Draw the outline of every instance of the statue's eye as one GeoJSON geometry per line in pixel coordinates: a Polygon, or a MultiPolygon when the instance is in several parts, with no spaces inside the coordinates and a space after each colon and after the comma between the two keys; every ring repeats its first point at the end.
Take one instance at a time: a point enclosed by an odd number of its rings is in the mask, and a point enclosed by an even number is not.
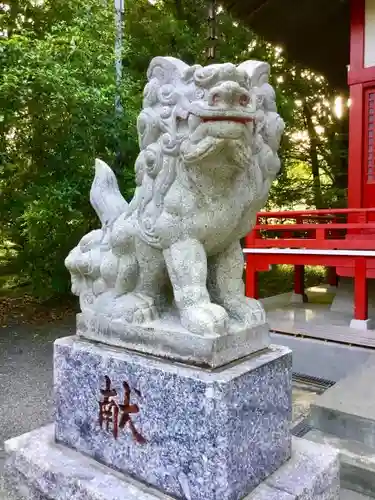
{"type": "Polygon", "coordinates": [[[205,94],[204,90],[198,88],[195,93],[196,98],[199,99],[203,99],[205,94]]]}
{"type": "Polygon", "coordinates": [[[246,106],[249,104],[249,97],[246,95],[244,94],[240,96],[239,103],[240,105],[245,107],[246,106]]]}
{"type": "Polygon", "coordinates": [[[165,106],[161,109],[160,115],[162,119],[166,119],[170,117],[172,112],[172,111],[171,107],[165,106]]]}

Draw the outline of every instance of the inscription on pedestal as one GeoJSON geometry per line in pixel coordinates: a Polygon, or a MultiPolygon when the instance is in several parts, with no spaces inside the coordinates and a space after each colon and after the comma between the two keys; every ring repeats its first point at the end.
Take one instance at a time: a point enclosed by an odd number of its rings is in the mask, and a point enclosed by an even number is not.
{"type": "MultiPolygon", "coordinates": [[[[132,390],[127,382],[123,380],[123,403],[119,403],[119,396],[117,390],[111,387],[112,383],[109,377],[105,376],[105,388],[100,390],[102,398],[99,402],[99,424],[102,429],[105,424],[105,429],[109,432],[111,426],[114,438],[117,440],[119,429],[123,429],[128,426],[132,434],[133,439],[140,444],[146,443],[146,440],[136,428],[131,418],[131,414],[139,413],[140,410],[138,404],[130,404],[130,399],[132,390]]],[[[141,398],[141,393],[137,390],[133,389],[137,396],[141,398]]]]}

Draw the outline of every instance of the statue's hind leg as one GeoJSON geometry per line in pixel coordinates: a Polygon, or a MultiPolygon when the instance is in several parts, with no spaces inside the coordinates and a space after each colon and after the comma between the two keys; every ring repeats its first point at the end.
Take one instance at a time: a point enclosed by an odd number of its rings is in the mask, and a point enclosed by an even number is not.
{"type": "Polygon", "coordinates": [[[127,323],[135,323],[140,324],[150,322],[158,317],[158,310],[161,306],[159,298],[165,296],[163,287],[167,281],[167,275],[163,255],[161,251],[153,248],[139,240],[135,239],[133,248],[131,252],[122,256],[120,260],[117,282],[115,288],[99,297],[97,308],[103,314],[113,319],[121,320],[127,323]]]}
{"type": "Polygon", "coordinates": [[[257,300],[245,297],[243,279],[244,261],[242,249],[239,242],[236,242],[231,245],[223,252],[209,259],[208,264],[208,288],[212,301],[224,307],[228,313],[230,317],[240,322],[245,326],[252,326],[265,322],[265,313],[261,304],[257,300]]]}

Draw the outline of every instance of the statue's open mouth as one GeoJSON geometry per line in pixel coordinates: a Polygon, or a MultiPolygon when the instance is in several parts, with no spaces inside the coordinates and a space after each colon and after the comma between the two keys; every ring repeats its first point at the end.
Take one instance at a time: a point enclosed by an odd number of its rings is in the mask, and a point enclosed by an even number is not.
{"type": "Polygon", "coordinates": [[[203,123],[204,122],[217,122],[222,121],[240,123],[245,125],[255,120],[254,119],[253,117],[245,117],[217,116],[212,116],[210,117],[200,117],[203,123]]]}
{"type": "Polygon", "coordinates": [[[192,102],[190,108],[190,113],[198,117],[203,122],[225,121],[246,124],[255,120],[255,109],[251,106],[244,107],[234,106],[227,109],[224,107],[214,107],[203,105],[199,102],[192,102]]]}

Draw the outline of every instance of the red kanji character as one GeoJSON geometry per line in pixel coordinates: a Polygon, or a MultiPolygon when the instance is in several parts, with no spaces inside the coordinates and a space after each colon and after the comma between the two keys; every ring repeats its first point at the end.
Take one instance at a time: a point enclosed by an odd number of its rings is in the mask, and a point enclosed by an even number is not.
{"type": "MultiPolygon", "coordinates": [[[[137,404],[130,404],[130,398],[131,390],[129,384],[125,381],[123,382],[124,394],[123,404],[118,404],[116,400],[117,392],[116,390],[111,388],[111,381],[109,377],[105,375],[105,388],[100,390],[103,397],[102,401],[99,401],[99,423],[102,429],[104,421],[106,424],[106,430],[109,431],[109,424],[113,422],[113,434],[116,440],[118,436],[118,428],[123,429],[128,424],[134,440],[141,444],[146,443],[146,439],[138,432],[133,423],[130,414],[139,412],[139,408],[137,404]],[[119,412],[121,412],[120,420],[119,417],[119,412]]],[[[134,388],[134,392],[141,398],[141,393],[134,388]]]]}
{"type": "Polygon", "coordinates": [[[106,430],[109,431],[109,424],[113,422],[113,434],[116,440],[117,439],[118,433],[118,421],[119,407],[114,399],[117,395],[117,391],[115,389],[111,389],[111,381],[109,377],[105,375],[105,388],[100,390],[103,397],[102,401],[99,401],[99,424],[102,429],[104,421],[106,424],[106,430]]]}
{"type": "MultiPolygon", "coordinates": [[[[137,431],[132,421],[130,414],[139,412],[139,408],[137,404],[130,404],[130,398],[131,390],[128,383],[124,381],[123,383],[124,393],[124,400],[123,404],[119,404],[119,407],[121,414],[119,426],[122,429],[128,424],[132,434],[134,440],[141,444],[146,443],[146,439],[137,431]]],[[[137,395],[141,396],[140,391],[134,390],[137,395]]]]}

